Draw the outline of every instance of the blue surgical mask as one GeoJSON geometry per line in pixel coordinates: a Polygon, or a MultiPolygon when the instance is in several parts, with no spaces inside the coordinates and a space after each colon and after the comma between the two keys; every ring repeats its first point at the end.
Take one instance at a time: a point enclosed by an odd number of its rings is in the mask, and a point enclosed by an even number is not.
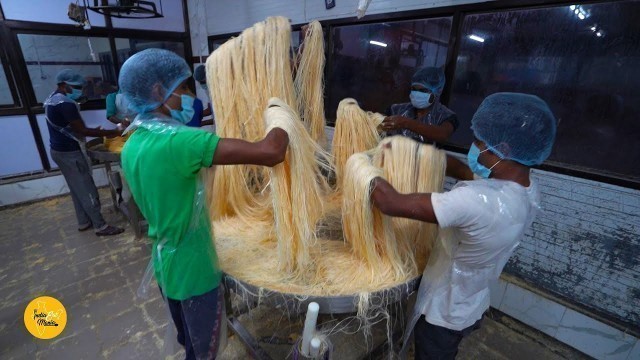
{"type": "Polygon", "coordinates": [[[66,95],[68,97],[72,100],[77,100],[81,97],[83,93],[81,89],[79,89],[71,88],[72,92],[71,93],[66,95]]]}
{"type": "Polygon", "coordinates": [[[467,156],[468,165],[472,172],[479,176],[483,178],[489,178],[492,170],[496,165],[503,160],[500,160],[494,164],[491,168],[488,168],[478,162],[479,155],[484,152],[489,150],[489,147],[484,150],[480,151],[476,144],[472,143],[467,156]]]}
{"type": "Polygon", "coordinates": [[[410,98],[411,102],[414,107],[419,109],[423,109],[427,108],[432,105],[433,102],[432,97],[430,93],[421,92],[421,91],[412,90],[410,93],[410,98]]]}
{"type": "Polygon", "coordinates": [[[189,123],[192,119],[194,115],[195,111],[193,107],[194,100],[195,100],[192,96],[184,94],[180,95],[172,93],[173,96],[181,97],[181,104],[182,110],[175,110],[171,108],[165,104],[164,105],[170,112],[172,118],[183,124],[189,123]]]}

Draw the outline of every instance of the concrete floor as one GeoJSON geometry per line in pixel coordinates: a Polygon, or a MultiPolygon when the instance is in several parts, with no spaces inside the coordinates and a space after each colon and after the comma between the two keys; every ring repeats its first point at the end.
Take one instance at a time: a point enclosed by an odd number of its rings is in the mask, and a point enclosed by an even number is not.
{"type": "MultiPolygon", "coordinates": [[[[125,224],[120,215],[113,212],[109,195],[105,189],[101,189],[104,215],[108,222],[127,227],[127,232],[114,237],[98,238],[90,231],[81,233],[77,232],[71,199],[67,196],[0,211],[0,333],[0,359],[158,359],[172,353],[171,358],[184,358],[184,352],[175,344],[175,348],[163,345],[167,334],[168,316],[155,284],[151,284],[148,298],[141,298],[136,295],[144,272],[149,262],[150,251],[146,239],[135,240],[131,228],[125,224]],[[42,295],[52,296],[61,301],[66,308],[68,316],[67,326],[61,335],[51,340],[39,340],[29,334],[23,324],[24,309],[31,300],[42,295]]],[[[482,328],[463,341],[458,359],[585,359],[589,358],[510,318],[494,313],[484,323],[482,328]]],[[[301,331],[300,319],[291,321],[272,309],[260,307],[240,318],[275,360],[290,357],[291,343],[301,331]]],[[[366,353],[367,345],[361,334],[338,336],[333,340],[337,353],[334,359],[356,359],[366,353]]],[[[250,358],[236,336],[231,336],[223,359],[245,359],[250,358]]]]}

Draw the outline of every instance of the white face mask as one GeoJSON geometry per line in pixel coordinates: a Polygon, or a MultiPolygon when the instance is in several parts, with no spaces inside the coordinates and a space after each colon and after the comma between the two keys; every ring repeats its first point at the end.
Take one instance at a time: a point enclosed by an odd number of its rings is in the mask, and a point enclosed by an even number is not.
{"type": "Polygon", "coordinates": [[[433,104],[433,97],[431,93],[427,93],[415,90],[410,91],[410,98],[412,105],[416,108],[421,109],[425,109],[433,104]]]}

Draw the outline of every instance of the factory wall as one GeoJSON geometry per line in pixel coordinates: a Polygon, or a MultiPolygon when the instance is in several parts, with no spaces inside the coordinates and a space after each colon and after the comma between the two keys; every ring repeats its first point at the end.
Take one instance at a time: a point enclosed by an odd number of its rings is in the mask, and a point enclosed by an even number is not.
{"type": "MultiPolygon", "coordinates": [[[[640,191],[587,179],[534,169],[533,174],[541,190],[541,212],[507,265],[500,281],[492,285],[492,306],[539,330],[599,359],[640,359],[640,326],[640,257],[640,191]]],[[[281,15],[289,17],[294,25],[315,20],[350,18],[354,19],[358,0],[346,1],[337,0],[335,9],[325,10],[323,1],[254,1],[249,3],[205,2],[206,17],[199,22],[200,28],[206,27],[209,36],[237,32],[268,16],[281,15]]],[[[380,14],[432,7],[456,5],[475,1],[379,1],[373,0],[366,14],[380,14]]],[[[449,179],[447,189],[453,185],[453,180],[449,179]]]]}

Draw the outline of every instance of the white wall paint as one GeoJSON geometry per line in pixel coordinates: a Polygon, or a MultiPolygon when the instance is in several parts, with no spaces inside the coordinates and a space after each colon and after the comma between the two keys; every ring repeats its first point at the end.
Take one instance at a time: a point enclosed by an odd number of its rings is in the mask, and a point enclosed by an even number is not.
{"type": "Polygon", "coordinates": [[[42,166],[33,135],[26,115],[21,115],[17,116],[0,117],[0,176],[6,176],[25,173],[42,170],[42,166]]]}
{"type": "Polygon", "coordinates": [[[208,49],[207,30],[208,19],[206,11],[206,5],[212,1],[200,0],[188,0],[187,4],[189,16],[190,33],[192,46],[193,56],[208,56],[209,53],[208,49]]]}
{"type": "MultiPolygon", "coordinates": [[[[67,13],[69,4],[73,1],[69,0],[0,0],[4,14],[7,19],[62,24],[77,24],[68,18],[67,13]]],[[[94,26],[105,26],[104,16],[89,10],[89,21],[94,26]]]]}

